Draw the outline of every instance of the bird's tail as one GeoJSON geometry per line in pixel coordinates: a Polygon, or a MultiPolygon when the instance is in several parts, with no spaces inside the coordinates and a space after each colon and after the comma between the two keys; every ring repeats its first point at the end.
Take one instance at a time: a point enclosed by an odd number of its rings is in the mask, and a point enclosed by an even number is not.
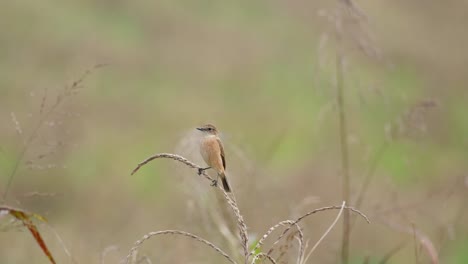
{"type": "Polygon", "coordinates": [[[231,190],[225,174],[226,173],[222,173],[221,175],[220,173],[221,181],[222,179],[223,189],[227,192],[231,192],[231,190]]]}

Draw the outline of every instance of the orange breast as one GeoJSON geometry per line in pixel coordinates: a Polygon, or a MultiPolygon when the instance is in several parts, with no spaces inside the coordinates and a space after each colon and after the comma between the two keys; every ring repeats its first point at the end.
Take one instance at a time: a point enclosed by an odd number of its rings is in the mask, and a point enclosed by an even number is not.
{"type": "Polygon", "coordinates": [[[205,137],[201,142],[200,148],[200,152],[204,160],[207,164],[209,166],[216,170],[218,173],[222,173],[224,170],[221,155],[221,150],[217,140],[216,137],[205,137]]]}

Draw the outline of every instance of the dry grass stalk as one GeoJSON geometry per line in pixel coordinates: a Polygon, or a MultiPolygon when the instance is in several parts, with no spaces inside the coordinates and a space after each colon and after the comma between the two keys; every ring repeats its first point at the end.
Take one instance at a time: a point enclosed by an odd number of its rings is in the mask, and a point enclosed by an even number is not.
{"type": "MultiPolygon", "coordinates": [[[[319,208],[305,214],[293,222],[297,224],[301,221],[307,217],[311,215],[319,212],[328,210],[339,209],[341,210],[342,206],[327,206],[329,207],[325,207],[319,208]]],[[[293,226],[289,226],[291,227],[286,228],[283,232],[277,239],[274,243],[273,245],[268,252],[269,255],[273,251],[273,247],[284,237],[291,228],[293,226]]],[[[346,209],[356,213],[363,217],[369,224],[370,222],[367,216],[358,210],[352,207],[345,206],[344,209],[346,209]]]]}
{"type": "MultiPolygon", "coordinates": [[[[335,20],[335,32],[337,45],[336,58],[336,86],[337,92],[336,97],[338,108],[339,134],[340,142],[341,165],[342,181],[342,199],[345,201],[349,201],[350,193],[350,182],[349,159],[349,154],[347,138],[348,134],[347,125],[347,121],[345,107],[344,82],[344,59],[342,43],[343,32],[342,31],[342,17],[337,16],[335,20]]],[[[350,231],[350,213],[346,211],[343,220],[343,234],[341,250],[341,257],[342,263],[346,264],[348,262],[350,231]]],[[[349,2],[342,1],[346,6],[349,2]]]]}
{"type": "MultiPolygon", "coordinates": [[[[333,26],[336,44],[335,70],[336,88],[336,98],[338,110],[339,136],[342,182],[342,200],[350,202],[350,193],[351,183],[349,151],[347,139],[348,135],[348,122],[347,113],[345,108],[346,100],[344,70],[345,47],[348,46],[347,42],[360,50],[369,57],[379,59],[380,57],[380,52],[371,41],[371,37],[367,29],[367,17],[361,8],[351,0],[338,0],[337,7],[333,13],[321,12],[331,23],[333,26]]],[[[345,210],[343,220],[343,230],[341,246],[341,262],[345,264],[349,261],[349,249],[351,226],[350,211],[345,210]]]]}
{"type": "MultiPolygon", "coordinates": [[[[49,117],[50,117],[66,98],[77,94],[83,83],[88,76],[95,70],[102,67],[106,66],[106,64],[97,64],[92,67],[86,70],[80,77],[73,81],[72,81],[70,85],[66,85],[56,98],[56,102],[51,105],[47,111],[45,111],[45,103],[47,92],[44,96],[43,101],[41,104],[40,113],[40,117],[38,121],[32,130],[30,134],[24,141],[23,146],[15,160],[15,162],[11,171],[8,176],[8,178],[4,192],[2,197],[2,201],[6,203],[6,201],[10,187],[17,172],[20,164],[22,163],[25,156],[30,147],[33,142],[37,137],[41,128],[46,122],[49,117]]],[[[12,115],[12,119],[16,129],[19,134],[22,134],[23,132],[20,127],[20,125],[13,112],[12,115]]]]}
{"type": "MultiPolygon", "coordinates": [[[[295,221],[290,220],[286,220],[280,222],[269,229],[268,230],[257,243],[253,250],[250,252],[249,256],[254,255],[257,250],[264,244],[266,239],[269,237],[272,232],[278,228],[278,227],[287,225],[290,227],[294,226],[297,229],[298,235],[299,250],[298,257],[299,259],[302,258],[304,251],[304,236],[303,232],[301,228],[295,221]]],[[[273,251],[269,253],[271,254],[273,251]]]]}
{"type": "MultiPolygon", "coordinates": [[[[135,169],[131,172],[131,175],[133,175],[143,166],[155,159],[162,158],[167,158],[175,160],[183,163],[188,166],[192,168],[198,169],[202,169],[202,167],[194,163],[179,155],[167,153],[160,153],[149,157],[143,161],[139,163],[135,169]]],[[[202,171],[201,175],[202,175],[206,178],[212,182],[213,180],[210,176],[205,173],[205,171],[202,171]]]]}
{"type": "MultiPolygon", "coordinates": [[[[241,241],[241,245],[243,249],[246,262],[249,254],[248,249],[248,238],[247,227],[238,207],[233,193],[229,194],[225,192],[223,188],[219,186],[217,186],[219,190],[221,190],[228,204],[231,208],[236,217],[241,241]]],[[[159,158],[167,158],[175,160],[180,162],[188,166],[197,170],[202,168],[204,168],[200,166],[179,155],[167,153],[160,153],[152,156],[139,163],[135,169],[131,173],[131,175],[135,174],[140,168],[148,163],[153,160],[159,158]]],[[[204,171],[200,171],[203,176],[211,182],[215,181],[204,171]]]]}
{"type": "MultiPolygon", "coordinates": [[[[239,238],[237,234],[237,222],[232,215],[230,207],[225,205],[225,197],[220,193],[216,193],[217,204],[215,209],[213,203],[208,202],[204,203],[210,207],[203,207],[202,203],[199,204],[200,208],[199,213],[201,216],[205,218],[203,226],[208,229],[206,231],[210,232],[214,231],[212,227],[217,225],[218,229],[218,232],[222,234],[226,241],[229,248],[230,252],[239,252],[239,238]],[[210,223],[206,222],[209,219],[210,223]]],[[[213,201],[211,198],[209,201],[213,201]]]]}
{"type": "Polygon", "coordinates": [[[179,235],[183,236],[188,237],[204,244],[215,250],[218,253],[223,256],[230,262],[235,264],[236,262],[227,254],[218,247],[212,243],[198,236],[184,231],[174,230],[165,230],[163,231],[151,232],[143,236],[140,240],[136,241],[126,257],[121,263],[126,263],[128,264],[134,254],[144,242],[154,236],[161,235],[179,235]]]}
{"type": "Polygon", "coordinates": [[[303,261],[301,260],[300,264],[301,263],[306,263],[309,258],[318,246],[323,240],[330,232],[336,224],[338,221],[345,207],[346,202],[344,200],[341,207],[341,208],[337,216],[330,226],[329,227],[316,243],[312,248],[303,261]]]}
{"type": "Polygon", "coordinates": [[[364,183],[363,181],[362,186],[355,203],[356,208],[360,208],[364,200],[364,198],[373,179],[378,165],[387,149],[389,145],[389,141],[385,140],[383,144],[380,146],[375,155],[366,173],[364,179],[364,183]]]}
{"type": "MultiPolygon", "coordinates": [[[[287,260],[282,260],[284,256],[288,253],[289,249],[293,247],[292,246],[294,238],[296,238],[296,234],[298,234],[298,232],[296,231],[291,233],[287,236],[285,243],[281,246],[279,248],[279,254],[277,258],[276,257],[276,261],[283,264],[287,263],[287,260]]],[[[298,260],[299,262],[301,257],[299,255],[298,260]]],[[[302,244],[301,242],[298,243],[302,244]]]]}
{"type": "MultiPolygon", "coordinates": [[[[327,206],[329,207],[325,207],[319,208],[307,213],[300,217],[295,221],[297,223],[301,221],[305,218],[313,214],[324,211],[329,210],[334,210],[332,209],[338,210],[336,209],[341,209],[341,206],[327,206]]],[[[367,223],[371,223],[369,219],[365,214],[353,207],[345,206],[344,209],[346,209],[355,213],[356,213],[365,219],[367,223]]]]}
{"type": "MultiPolygon", "coordinates": [[[[302,263],[304,252],[304,235],[298,223],[307,217],[318,212],[335,209],[340,209],[340,213],[331,226],[314,247],[311,252],[317,247],[326,235],[330,232],[331,228],[335,225],[338,218],[345,209],[352,211],[360,215],[368,222],[370,222],[368,218],[360,211],[352,207],[346,207],[344,202],[342,206],[332,206],[320,208],[307,213],[294,221],[290,220],[283,221],[273,226],[265,233],[251,252],[248,251],[248,238],[247,227],[238,207],[234,195],[226,193],[222,187],[218,186],[218,188],[223,194],[228,204],[236,217],[241,243],[243,249],[246,264],[249,262],[250,256],[254,256],[252,259],[252,263],[264,257],[273,263],[277,262],[270,256],[274,248],[293,226],[297,228],[299,246],[298,263],[302,263]],[[255,253],[263,244],[270,234],[281,225],[289,225],[273,244],[268,253],[255,253]]],[[[171,230],[166,231],[152,232],[146,235],[140,240],[136,242],[126,259],[127,263],[135,250],[146,240],[155,235],[166,234],[173,234],[186,236],[208,245],[233,263],[235,263],[227,254],[210,242],[192,234],[183,231],[171,230]]],[[[190,167],[198,170],[202,167],[194,163],[179,155],[167,153],[160,153],[152,156],[139,163],[135,169],[130,173],[133,175],[143,166],[153,160],[160,158],[169,158],[180,162],[190,167]]],[[[214,180],[204,171],[201,171],[201,175],[211,182],[214,180]]],[[[280,257],[286,253],[283,251],[287,251],[290,247],[289,246],[281,252],[280,257]]],[[[287,242],[290,243],[296,235],[294,233],[287,242]]]]}
{"type": "Polygon", "coordinates": [[[239,234],[241,239],[241,245],[243,249],[246,262],[248,261],[248,254],[249,256],[248,247],[248,238],[247,227],[238,207],[233,194],[232,195],[231,193],[232,197],[226,193],[222,187],[218,187],[223,193],[226,199],[226,200],[232,209],[236,217],[239,230],[239,234]]]}
{"type": "Polygon", "coordinates": [[[251,264],[255,264],[257,260],[259,260],[263,258],[264,259],[268,259],[271,263],[275,264],[277,263],[269,254],[263,253],[258,253],[253,259],[251,263],[251,264]]]}
{"type": "Polygon", "coordinates": [[[130,264],[136,264],[138,256],[138,249],[136,250],[133,252],[132,251],[131,257],[130,264]]]}
{"type": "Polygon", "coordinates": [[[71,254],[70,251],[61,237],[58,233],[52,226],[45,222],[46,223],[43,223],[48,229],[52,231],[52,232],[55,236],[60,245],[72,263],[76,264],[77,262],[71,254]]]}

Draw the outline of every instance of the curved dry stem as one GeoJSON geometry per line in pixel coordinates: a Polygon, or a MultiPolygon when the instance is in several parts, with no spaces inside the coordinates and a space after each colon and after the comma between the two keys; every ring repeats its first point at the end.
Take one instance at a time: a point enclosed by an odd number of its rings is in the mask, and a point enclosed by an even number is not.
{"type": "MultiPolygon", "coordinates": [[[[241,245],[243,249],[246,259],[248,255],[248,238],[247,227],[243,218],[241,214],[233,193],[227,194],[222,187],[218,186],[218,189],[221,190],[227,202],[231,208],[235,215],[237,219],[237,224],[239,229],[239,233],[241,241],[241,245]]],[[[160,153],[152,156],[139,163],[135,169],[131,173],[131,175],[135,174],[140,168],[148,163],[153,160],[159,158],[167,158],[175,160],[180,162],[190,167],[198,170],[204,168],[200,166],[179,155],[175,154],[167,153],[160,153]]],[[[204,171],[200,171],[203,176],[211,182],[214,180],[204,171]]]]}
{"type": "MultiPolygon", "coordinates": [[[[298,218],[295,222],[297,223],[301,221],[305,218],[313,214],[323,211],[337,209],[341,209],[341,206],[327,206],[329,207],[325,207],[319,208],[307,213],[304,215],[298,218]]],[[[347,206],[345,206],[344,209],[346,209],[358,214],[359,215],[365,219],[367,223],[370,223],[370,221],[368,217],[365,214],[358,210],[353,207],[347,206]]]]}
{"type": "Polygon", "coordinates": [[[258,242],[254,248],[250,253],[249,256],[254,255],[257,250],[264,244],[265,240],[269,237],[271,233],[279,227],[282,226],[289,225],[289,228],[293,226],[295,226],[299,235],[298,234],[299,252],[298,259],[302,259],[302,258],[304,251],[304,237],[303,232],[301,228],[295,221],[289,220],[284,220],[286,221],[282,221],[271,227],[268,230],[262,237],[258,242]]]}
{"type": "Polygon", "coordinates": [[[230,262],[236,264],[236,262],[227,254],[218,247],[209,241],[202,238],[198,236],[184,231],[174,230],[165,230],[163,231],[151,232],[143,236],[140,240],[136,241],[134,245],[129,252],[125,259],[120,262],[128,264],[132,256],[144,242],[154,236],[161,235],[179,235],[183,236],[188,237],[204,244],[215,250],[215,251],[223,256],[230,262]]]}
{"type": "Polygon", "coordinates": [[[263,253],[261,252],[254,256],[253,260],[252,260],[251,264],[254,264],[256,261],[262,259],[260,258],[264,258],[270,260],[271,263],[275,264],[277,263],[269,254],[263,253]]]}
{"type": "MultiPolygon", "coordinates": [[[[329,207],[325,207],[319,208],[305,214],[297,219],[294,223],[298,223],[307,217],[313,214],[327,210],[340,209],[343,207],[341,206],[327,206],[329,207]]],[[[273,250],[274,246],[278,244],[279,242],[286,234],[291,228],[293,226],[289,226],[291,227],[286,228],[283,232],[273,244],[268,253],[270,255],[273,250]]],[[[352,207],[344,206],[344,209],[346,209],[358,214],[362,217],[369,223],[371,223],[370,222],[367,216],[358,210],[352,207]]]]}
{"type": "MultiPolygon", "coordinates": [[[[139,163],[135,169],[134,168],[130,175],[134,175],[140,168],[148,163],[153,160],[159,158],[167,158],[175,160],[180,162],[192,168],[196,169],[200,169],[204,168],[194,163],[179,155],[168,153],[159,153],[149,157],[143,161],[139,163]]],[[[206,178],[212,182],[213,180],[205,171],[201,171],[201,175],[202,175],[206,178]]]]}
{"type": "Polygon", "coordinates": [[[56,230],[50,225],[46,222],[44,222],[45,226],[50,229],[55,236],[62,248],[66,254],[69,258],[72,263],[76,264],[77,262],[73,257],[70,252],[70,251],[66,245],[65,244],[63,240],[56,230]]]}
{"type": "Polygon", "coordinates": [[[343,201],[342,206],[338,214],[333,222],[325,232],[315,244],[307,255],[305,259],[302,262],[302,259],[300,263],[306,263],[309,258],[318,246],[329,233],[336,224],[338,221],[344,209],[345,205],[345,201],[343,201]]]}
{"type": "Polygon", "coordinates": [[[242,215],[241,214],[236,202],[235,199],[234,195],[231,196],[227,193],[226,193],[222,187],[218,187],[223,193],[228,203],[233,211],[235,215],[237,220],[237,224],[239,229],[239,233],[241,241],[241,245],[243,249],[244,253],[244,257],[247,259],[249,254],[248,249],[248,238],[247,227],[242,215]]]}

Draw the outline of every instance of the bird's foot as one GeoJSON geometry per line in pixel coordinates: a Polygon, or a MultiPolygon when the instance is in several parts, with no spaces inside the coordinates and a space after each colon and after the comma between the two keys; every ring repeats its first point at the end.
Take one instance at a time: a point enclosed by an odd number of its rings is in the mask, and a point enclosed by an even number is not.
{"type": "Polygon", "coordinates": [[[211,186],[216,187],[217,187],[217,180],[212,180],[211,186]]]}
{"type": "Polygon", "coordinates": [[[206,168],[198,168],[198,175],[200,175],[206,170],[210,169],[212,167],[208,167],[206,168]]]}

